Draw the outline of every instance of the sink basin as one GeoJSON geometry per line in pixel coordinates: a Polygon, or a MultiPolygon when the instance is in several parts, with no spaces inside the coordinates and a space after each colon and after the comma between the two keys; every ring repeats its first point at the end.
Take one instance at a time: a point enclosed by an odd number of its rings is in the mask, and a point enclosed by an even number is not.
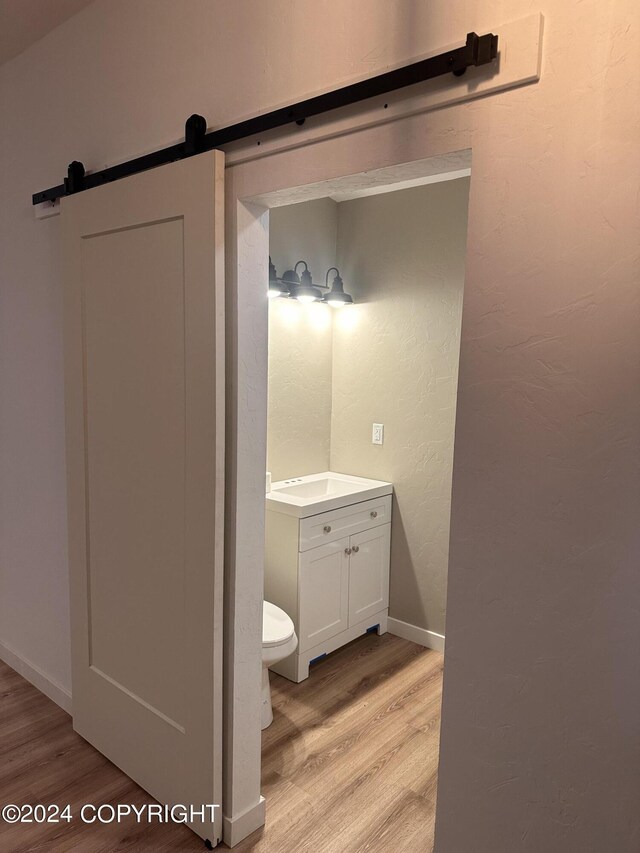
{"type": "Polygon", "coordinates": [[[286,514],[301,518],[340,508],[355,503],[391,494],[393,484],[382,481],[374,480],[333,472],[324,472],[272,483],[272,491],[266,495],[267,510],[286,514]]]}
{"type": "Polygon", "coordinates": [[[302,498],[314,498],[323,497],[329,495],[344,495],[354,493],[354,484],[347,481],[331,476],[322,479],[305,481],[292,485],[278,488],[278,495],[290,495],[302,498]]]}

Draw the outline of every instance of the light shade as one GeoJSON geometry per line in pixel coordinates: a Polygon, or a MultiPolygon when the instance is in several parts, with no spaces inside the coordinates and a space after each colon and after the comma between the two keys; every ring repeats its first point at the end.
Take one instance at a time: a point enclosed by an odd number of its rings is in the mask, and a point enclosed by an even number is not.
{"type": "Polygon", "coordinates": [[[328,269],[326,276],[326,281],[328,280],[328,276],[331,271],[335,270],[336,274],[333,280],[331,290],[323,296],[323,301],[332,307],[337,308],[347,305],[353,304],[353,298],[348,294],[344,292],[343,281],[336,267],[328,269]]]}
{"type": "Polygon", "coordinates": [[[287,296],[289,292],[288,286],[277,277],[277,272],[275,267],[269,256],[269,277],[268,298],[276,298],[280,296],[287,296]]]}
{"type": "Polygon", "coordinates": [[[306,262],[302,260],[297,262],[294,269],[285,271],[282,280],[288,284],[290,296],[302,303],[310,303],[316,301],[321,300],[322,296],[320,289],[313,284],[312,277],[306,262]],[[304,269],[300,277],[296,270],[300,264],[304,264],[304,269]]]}

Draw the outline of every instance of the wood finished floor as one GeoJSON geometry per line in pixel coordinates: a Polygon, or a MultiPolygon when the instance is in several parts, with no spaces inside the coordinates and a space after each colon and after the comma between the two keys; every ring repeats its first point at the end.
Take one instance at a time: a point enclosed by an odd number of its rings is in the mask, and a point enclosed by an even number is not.
{"type": "MultiPolygon", "coordinates": [[[[363,637],[316,665],[307,681],[298,686],[272,673],[274,724],[263,733],[263,792],[267,799],[267,826],[233,849],[241,853],[426,853],[433,845],[443,656],[388,634],[363,637]]],[[[84,803],[146,803],[154,800],[74,732],[68,715],[0,661],[0,803],[70,803],[75,814],[84,803]]],[[[113,853],[117,851],[203,851],[202,841],[182,825],[137,825],[133,820],[117,825],[85,825],[76,818],[70,825],[7,825],[0,820],[0,852],[5,853],[68,853],[113,853]]]]}

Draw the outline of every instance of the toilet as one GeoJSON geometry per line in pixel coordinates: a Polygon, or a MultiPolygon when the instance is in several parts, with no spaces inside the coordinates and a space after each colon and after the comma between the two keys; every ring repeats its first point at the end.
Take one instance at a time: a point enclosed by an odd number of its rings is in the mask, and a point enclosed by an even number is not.
{"type": "Polygon", "coordinates": [[[269,667],[279,662],[294,652],[297,647],[298,641],[292,620],[283,610],[268,601],[263,601],[262,661],[262,698],[261,729],[266,729],[271,723],[273,718],[269,677],[269,667]]]}

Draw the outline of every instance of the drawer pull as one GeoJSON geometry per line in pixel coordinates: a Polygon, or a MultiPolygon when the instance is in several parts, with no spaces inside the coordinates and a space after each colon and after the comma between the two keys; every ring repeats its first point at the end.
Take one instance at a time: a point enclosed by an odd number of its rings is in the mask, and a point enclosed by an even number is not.
{"type": "Polygon", "coordinates": [[[345,555],[349,556],[352,552],[352,549],[348,547],[344,550],[345,555]]]}
{"type": "Polygon", "coordinates": [[[374,519],[377,518],[378,514],[376,510],[370,512],[370,517],[374,519]]]}
{"type": "Polygon", "coordinates": [[[359,546],[356,545],[355,547],[354,545],[352,549],[353,553],[358,553],[360,549],[359,546]]]}
{"type": "Polygon", "coordinates": [[[332,528],[330,525],[325,525],[323,528],[325,534],[329,534],[331,532],[332,528]]]}

